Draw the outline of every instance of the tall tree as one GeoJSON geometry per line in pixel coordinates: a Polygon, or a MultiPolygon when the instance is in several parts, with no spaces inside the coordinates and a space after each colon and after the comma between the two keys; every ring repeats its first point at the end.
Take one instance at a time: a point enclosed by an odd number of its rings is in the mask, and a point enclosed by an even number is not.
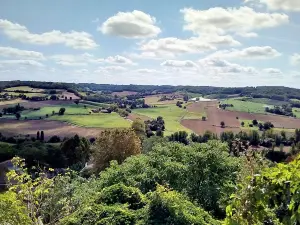
{"type": "Polygon", "coordinates": [[[119,163],[121,163],[128,157],[132,155],[136,155],[141,153],[141,142],[139,138],[133,129],[116,129],[112,130],[106,130],[101,133],[97,138],[92,148],[92,153],[95,172],[99,172],[109,166],[110,161],[115,160],[119,163]]]}

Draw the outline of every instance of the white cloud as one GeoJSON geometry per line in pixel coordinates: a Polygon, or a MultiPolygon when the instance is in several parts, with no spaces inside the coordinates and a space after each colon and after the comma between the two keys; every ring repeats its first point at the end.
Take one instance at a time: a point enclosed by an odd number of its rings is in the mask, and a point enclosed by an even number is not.
{"type": "Polygon", "coordinates": [[[85,66],[89,63],[96,62],[94,56],[88,53],[82,53],[84,54],[73,55],[69,54],[65,54],[53,55],[49,57],[51,59],[55,61],[58,65],[67,66],[85,66]]]}
{"type": "Polygon", "coordinates": [[[37,67],[41,67],[45,66],[41,63],[34,60],[1,60],[0,63],[3,67],[6,66],[13,66],[13,67],[18,65],[23,66],[30,66],[37,67]]]}
{"type": "Polygon", "coordinates": [[[133,72],[135,72],[145,74],[149,74],[160,73],[160,71],[153,69],[141,68],[143,69],[138,69],[133,72]]]}
{"type": "Polygon", "coordinates": [[[27,59],[37,60],[41,60],[45,59],[42,53],[34,51],[30,51],[24,50],[19,49],[10,47],[1,47],[0,45],[0,57],[12,58],[27,59]]]}
{"type": "Polygon", "coordinates": [[[281,55],[278,51],[269,46],[254,46],[239,50],[238,49],[224,50],[218,51],[208,56],[210,58],[240,58],[259,59],[267,59],[277,57],[281,55]]]}
{"type": "Polygon", "coordinates": [[[204,70],[211,70],[215,72],[213,73],[228,73],[232,74],[237,73],[256,74],[257,72],[257,70],[253,67],[246,67],[239,64],[231,63],[225,60],[209,58],[205,58],[200,60],[199,59],[199,63],[204,70]]]}
{"type": "MultiPolygon", "coordinates": [[[[159,60],[163,58],[164,57],[157,54],[159,53],[155,52],[145,51],[146,52],[136,53],[132,53],[128,54],[129,59],[130,58],[137,59],[148,59],[159,60]]],[[[170,55],[170,57],[173,57],[173,55],[170,55]]]]}
{"type": "Polygon", "coordinates": [[[131,62],[133,61],[123,56],[117,55],[115,56],[110,56],[104,59],[98,59],[98,62],[104,62],[112,64],[116,64],[131,65],[135,65],[135,63],[131,62]]]}
{"type": "Polygon", "coordinates": [[[181,39],[173,37],[164,38],[158,39],[154,39],[144,42],[139,43],[140,47],[138,48],[143,52],[139,55],[134,55],[141,58],[172,58],[179,54],[188,53],[201,53],[206,51],[215,50],[217,49],[217,46],[225,45],[226,46],[237,46],[241,44],[230,36],[208,35],[210,36],[193,37],[186,39],[181,39]]]}
{"type": "Polygon", "coordinates": [[[94,73],[104,73],[109,74],[115,72],[123,72],[127,71],[127,68],[120,66],[108,66],[104,67],[98,67],[97,70],[94,71],[94,73]]]}
{"type": "Polygon", "coordinates": [[[192,68],[196,68],[198,67],[197,64],[192,61],[188,60],[181,61],[179,60],[167,60],[162,63],[161,62],[161,66],[171,67],[175,67],[192,68]]]}
{"type": "Polygon", "coordinates": [[[131,12],[120,12],[113,16],[107,19],[98,29],[104,34],[119,36],[127,38],[142,38],[155,37],[161,32],[160,28],[156,26],[156,21],[155,17],[151,17],[150,15],[138,10],[135,10],[131,12]]]}
{"type": "Polygon", "coordinates": [[[256,4],[254,5],[261,4],[265,4],[268,8],[268,9],[276,11],[276,10],[293,11],[300,11],[300,1],[298,0],[245,0],[245,3],[256,4]]]}
{"type": "Polygon", "coordinates": [[[5,35],[14,40],[24,43],[28,43],[38,45],[64,44],[65,46],[70,47],[76,49],[93,49],[98,46],[93,39],[92,35],[86,32],[82,32],[72,31],[66,33],[56,30],[51,31],[39,34],[29,32],[29,30],[24,26],[17,23],[14,23],[7,20],[0,19],[0,29],[5,35]]]}
{"type": "Polygon", "coordinates": [[[78,69],[80,70],[76,70],[73,72],[80,74],[87,74],[89,71],[86,69],[78,69]]]}
{"type": "Polygon", "coordinates": [[[265,68],[267,69],[263,69],[263,72],[270,74],[277,75],[282,75],[283,74],[281,70],[276,68],[265,68]]]}
{"type": "Polygon", "coordinates": [[[253,9],[245,6],[246,7],[234,8],[222,8],[218,7],[205,10],[197,10],[190,8],[185,8],[181,10],[184,16],[185,23],[184,28],[185,30],[189,30],[196,34],[211,33],[224,34],[230,32],[238,33],[241,32],[248,32],[252,31],[266,28],[270,28],[289,23],[289,18],[287,14],[273,13],[263,13],[254,11],[253,9]]]}
{"type": "Polygon", "coordinates": [[[259,37],[258,36],[258,34],[254,32],[240,32],[236,33],[236,34],[242,37],[249,38],[259,37]]]}
{"type": "Polygon", "coordinates": [[[295,54],[292,55],[290,59],[292,65],[297,66],[295,65],[300,65],[300,54],[295,53],[295,54]]]}

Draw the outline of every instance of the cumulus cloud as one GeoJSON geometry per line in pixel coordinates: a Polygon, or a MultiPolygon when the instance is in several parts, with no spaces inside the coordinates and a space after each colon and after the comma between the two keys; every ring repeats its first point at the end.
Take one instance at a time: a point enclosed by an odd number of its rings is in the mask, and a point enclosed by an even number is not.
{"type": "Polygon", "coordinates": [[[134,55],[141,58],[171,58],[177,55],[187,53],[201,53],[206,51],[215,50],[217,49],[217,46],[237,46],[241,44],[230,36],[226,35],[227,36],[212,35],[206,36],[204,35],[200,37],[192,37],[188,39],[181,39],[173,37],[170,37],[158,39],[154,39],[144,42],[139,43],[139,50],[143,52],[139,55],[134,55]]]}
{"type": "Polygon", "coordinates": [[[51,31],[39,34],[29,32],[29,31],[25,26],[6,20],[0,19],[0,30],[8,37],[14,40],[24,43],[28,43],[38,45],[62,44],[69,47],[76,49],[93,49],[98,46],[93,39],[92,35],[86,32],[82,32],[72,31],[66,33],[56,30],[51,31]]]}
{"type": "Polygon", "coordinates": [[[184,16],[185,23],[184,28],[185,30],[189,30],[196,34],[211,33],[224,34],[228,32],[232,32],[237,33],[242,32],[248,32],[262,29],[275,27],[289,23],[289,19],[288,15],[279,13],[263,13],[254,11],[252,8],[244,6],[239,8],[224,8],[218,7],[212,8],[205,10],[197,10],[190,8],[185,8],[181,10],[184,16]]]}
{"type": "Polygon", "coordinates": [[[161,62],[161,66],[171,67],[175,67],[192,68],[196,68],[198,67],[197,64],[192,61],[188,60],[181,61],[179,60],[167,60],[162,63],[161,62]]]}
{"type": "Polygon", "coordinates": [[[145,38],[154,37],[158,35],[162,30],[156,25],[156,21],[155,17],[150,16],[150,15],[138,10],[135,10],[131,12],[120,12],[113,16],[109,18],[103,23],[101,27],[97,28],[104,34],[106,34],[128,38],[145,38]]]}
{"type": "Polygon", "coordinates": [[[133,72],[135,72],[143,74],[149,74],[160,73],[160,71],[153,69],[141,68],[143,69],[138,69],[133,72]]]}
{"type": "Polygon", "coordinates": [[[250,47],[238,50],[238,49],[225,50],[217,51],[214,53],[208,56],[208,57],[213,58],[240,58],[259,59],[267,59],[277,57],[281,55],[278,51],[269,46],[253,46],[251,47],[250,47]]]}
{"type": "Polygon", "coordinates": [[[20,66],[26,66],[37,67],[41,67],[45,66],[41,63],[34,60],[1,60],[0,63],[3,67],[10,66],[14,67],[19,65],[20,66]]]}
{"type": "Polygon", "coordinates": [[[12,58],[27,59],[37,60],[41,60],[45,59],[42,53],[34,51],[30,51],[24,50],[19,49],[10,47],[1,47],[0,45],[0,57],[12,58]]]}
{"type": "Polygon", "coordinates": [[[104,59],[98,59],[98,62],[104,62],[112,64],[117,64],[130,65],[134,65],[136,64],[132,62],[132,60],[125,57],[123,56],[117,55],[115,56],[110,56],[104,59]]]}
{"type": "Polygon", "coordinates": [[[282,75],[283,74],[281,70],[276,68],[265,68],[267,69],[263,69],[263,72],[270,74],[277,75],[282,75]]]}
{"type": "Polygon", "coordinates": [[[300,1],[298,0],[245,0],[245,3],[258,5],[263,4],[267,6],[268,8],[268,9],[276,11],[276,10],[293,11],[300,11],[300,1]]]}
{"type": "Polygon", "coordinates": [[[253,74],[257,73],[257,70],[253,67],[249,67],[243,66],[239,64],[229,62],[225,60],[209,58],[207,58],[199,60],[199,64],[202,65],[200,66],[206,70],[214,70],[216,74],[217,73],[242,73],[253,74]]]}
{"type": "Polygon", "coordinates": [[[123,72],[127,71],[127,68],[120,66],[108,66],[104,67],[98,67],[97,70],[94,71],[94,73],[104,73],[108,74],[114,72],[123,72]]]}
{"type": "Polygon", "coordinates": [[[295,54],[292,55],[290,59],[292,65],[297,66],[295,65],[300,65],[300,54],[295,53],[295,54]]]}
{"type": "Polygon", "coordinates": [[[235,34],[238,34],[236,35],[247,38],[251,38],[258,37],[258,34],[254,32],[239,32],[235,34]]]}
{"type": "Polygon", "coordinates": [[[89,63],[96,62],[94,56],[88,53],[85,53],[81,54],[71,54],[65,54],[53,55],[48,58],[53,60],[58,64],[64,66],[85,66],[89,63]]]}

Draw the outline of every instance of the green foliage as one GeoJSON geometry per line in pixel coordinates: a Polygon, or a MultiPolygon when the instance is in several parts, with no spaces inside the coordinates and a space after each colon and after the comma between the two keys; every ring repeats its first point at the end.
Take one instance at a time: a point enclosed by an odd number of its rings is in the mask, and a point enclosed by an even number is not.
{"type": "Polygon", "coordinates": [[[141,153],[141,142],[139,138],[133,129],[116,129],[112,130],[106,130],[102,132],[97,138],[93,146],[92,145],[93,166],[96,173],[98,173],[104,169],[109,166],[110,161],[115,160],[119,163],[121,163],[128,157],[132,155],[136,155],[141,153]]]}
{"type": "Polygon", "coordinates": [[[90,146],[89,142],[86,138],[82,137],[81,138],[77,135],[75,135],[75,136],[71,138],[64,141],[61,145],[61,150],[67,159],[67,165],[69,166],[73,166],[78,167],[79,170],[83,168],[85,164],[89,159],[90,155],[90,146]]]}
{"type": "Polygon", "coordinates": [[[175,191],[171,191],[161,186],[158,186],[157,190],[150,195],[149,216],[144,224],[172,224],[176,225],[183,224],[208,225],[214,225],[221,224],[219,221],[215,220],[205,211],[202,208],[198,207],[191,202],[183,195],[175,191]]]}
{"type": "Polygon", "coordinates": [[[298,156],[295,160],[288,164],[278,164],[274,167],[264,169],[259,173],[253,174],[243,183],[239,187],[239,189],[236,194],[232,196],[232,203],[226,209],[227,213],[226,224],[266,224],[267,221],[270,224],[282,224],[286,225],[293,224],[298,224],[300,220],[299,212],[300,208],[299,200],[300,178],[299,168],[300,170],[300,159],[298,156]]]}
{"type": "Polygon", "coordinates": [[[236,173],[239,169],[239,158],[234,158],[229,156],[227,145],[216,141],[212,141],[205,144],[197,144],[185,146],[177,143],[170,143],[155,145],[152,151],[147,154],[128,158],[123,164],[119,165],[112,163],[110,167],[105,171],[100,174],[101,179],[101,187],[106,187],[121,182],[129,186],[134,186],[140,189],[144,194],[155,189],[157,183],[162,185],[167,184],[175,190],[187,193],[189,198],[196,201],[205,209],[213,212],[220,217],[224,216],[224,205],[226,201],[226,195],[234,191],[231,185],[235,183],[236,173]]]}
{"type": "Polygon", "coordinates": [[[31,224],[31,220],[29,216],[26,208],[22,201],[19,199],[17,194],[11,191],[9,191],[4,193],[0,193],[0,224],[22,224],[26,225],[31,224]]]}

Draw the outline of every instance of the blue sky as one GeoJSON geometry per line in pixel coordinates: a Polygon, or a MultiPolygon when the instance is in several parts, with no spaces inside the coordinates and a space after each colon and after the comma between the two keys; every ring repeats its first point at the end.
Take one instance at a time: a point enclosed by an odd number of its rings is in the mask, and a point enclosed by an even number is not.
{"type": "Polygon", "coordinates": [[[272,85],[282,85],[300,88],[300,0],[208,0],[204,1],[194,0],[148,0],[92,0],[86,1],[72,0],[32,1],[0,0],[0,80],[26,80],[109,83],[114,84],[161,84],[184,85],[245,86],[272,85]]]}

